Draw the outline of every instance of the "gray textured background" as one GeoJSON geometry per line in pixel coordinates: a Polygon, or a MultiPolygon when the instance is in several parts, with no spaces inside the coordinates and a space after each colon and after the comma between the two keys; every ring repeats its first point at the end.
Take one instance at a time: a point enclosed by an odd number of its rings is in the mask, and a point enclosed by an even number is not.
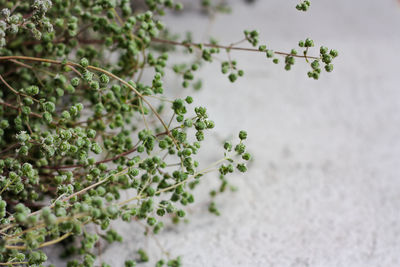
{"type": "MultiPolygon", "coordinates": [[[[274,49],[289,51],[299,40],[311,36],[318,45],[325,44],[340,51],[333,74],[323,75],[319,81],[306,79],[307,66],[299,62],[291,72],[284,71],[282,65],[276,66],[257,53],[233,52],[233,56],[247,74],[232,86],[220,72],[219,64],[207,65],[200,74],[207,79],[204,90],[194,95],[198,104],[207,104],[209,112],[216,123],[216,131],[221,138],[245,128],[249,134],[248,146],[255,159],[248,174],[229,178],[241,188],[235,193],[229,193],[217,199],[223,215],[216,217],[206,213],[206,200],[201,197],[216,179],[215,174],[205,177],[203,188],[196,193],[199,202],[193,206],[190,218],[191,223],[168,229],[158,236],[159,243],[174,256],[183,255],[183,266],[400,266],[400,141],[400,67],[400,7],[395,0],[314,0],[310,12],[304,13],[294,10],[297,1],[259,0],[253,7],[234,0],[232,16],[219,16],[210,28],[212,34],[227,44],[241,39],[244,28],[261,30],[261,39],[274,49]]],[[[125,240],[123,245],[118,244],[108,247],[103,258],[117,266],[122,266],[125,259],[133,258],[139,245],[151,251],[152,256],[159,257],[158,249],[153,239],[143,237],[142,228],[134,224],[120,224],[125,240]]],[[[208,26],[206,20],[190,12],[182,17],[166,19],[175,31],[193,30],[200,37],[208,26]]],[[[217,141],[209,143],[209,153],[221,151],[213,147],[217,141]]],[[[204,159],[210,162],[220,156],[204,159]]]]}

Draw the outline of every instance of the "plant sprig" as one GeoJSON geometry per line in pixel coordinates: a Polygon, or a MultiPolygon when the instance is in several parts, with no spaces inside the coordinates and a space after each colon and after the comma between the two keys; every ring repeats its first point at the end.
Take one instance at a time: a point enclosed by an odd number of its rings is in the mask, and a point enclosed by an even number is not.
{"type": "MultiPolygon", "coordinates": [[[[289,71],[297,59],[305,60],[310,66],[309,77],[318,79],[323,69],[330,73],[333,69],[332,60],[338,56],[337,50],[320,47],[319,55],[311,55],[314,41],[308,38],[298,43],[302,53],[296,51],[282,52],[260,43],[258,31],[245,29],[243,39],[228,45],[221,45],[212,37],[208,43],[195,43],[190,36],[182,40],[171,32],[160,18],[169,11],[181,12],[183,5],[172,0],[146,0],[144,6],[128,0],[34,0],[32,4],[26,1],[0,0],[0,227],[0,266],[41,266],[48,259],[42,248],[62,243],[66,246],[63,256],[70,256],[67,266],[94,266],[97,259],[94,247],[101,243],[122,242],[122,236],[110,226],[116,219],[144,225],[146,234],[152,236],[160,233],[169,220],[176,224],[186,218],[186,206],[195,202],[193,191],[209,172],[218,172],[220,186],[210,191],[209,212],[217,215],[221,214],[214,199],[229,188],[235,190],[226,177],[235,172],[244,173],[252,157],[245,144],[248,132],[240,131],[236,140],[224,142],[221,147],[221,159],[204,168],[198,157],[203,142],[215,126],[204,106],[196,106],[192,96],[170,99],[164,96],[169,87],[165,84],[173,73],[182,78],[182,90],[190,85],[197,90],[201,88],[203,82],[196,78],[196,73],[205,62],[214,62],[222,50],[227,58],[221,61],[221,71],[232,83],[245,74],[232,56],[230,51],[258,52],[277,65],[283,56],[284,68],[289,71]],[[180,46],[185,53],[193,54],[193,58],[179,65],[170,58],[180,46]],[[89,225],[97,225],[99,231],[91,232],[89,225]],[[128,197],[121,197],[121,192],[130,192],[128,197]],[[75,239],[80,245],[70,246],[75,239]]],[[[173,257],[159,246],[166,259],[159,260],[155,266],[182,266],[181,257],[173,257]]],[[[213,16],[218,12],[229,12],[228,6],[202,1],[201,8],[213,16]]],[[[125,266],[134,266],[137,262],[150,260],[145,250],[139,248],[136,259],[126,259],[125,266]]],[[[298,9],[303,10],[308,2],[304,1],[298,9]]],[[[101,266],[110,266],[102,261],[101,266]]]]}

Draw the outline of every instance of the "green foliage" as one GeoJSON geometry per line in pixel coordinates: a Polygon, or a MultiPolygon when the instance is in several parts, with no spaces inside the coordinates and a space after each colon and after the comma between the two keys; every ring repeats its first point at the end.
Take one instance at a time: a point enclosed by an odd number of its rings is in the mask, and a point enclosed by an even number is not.
{"type": "MultiPolygon", "coordinates": [[[[0,0],[1,17],[0,22],[0,184],[0,265],[18,265],[41,266],[48,258],[41,248],[63,242],[66,248],[63,256],[71,256],[68,266],[94,266],[96,260],[95,247],[101,242],[123,242],[122,236],[109,225],[119,218],[126,222],[144,222],[148,236],[158,234],[170,218],[174,223],[187,218],[185,207],[195,202],[193,190],[208,172],[217,170],[221,184],[218,189],[211,191],[209,212],[220,215],[214,198],[228,188],[234,189],[225,177],[231,173],[248,171],[246,163],[252,159],[244,143],[248,133],[242,130],[233,142],[224,142],[220,160],[205,168],[197,156],[204,141],[215,126],[205,107],[197,106],[193,96],[168,100],[163,94],[168,89],[164,82],[172,76],[169,69],[182,78],[182,88],[191,86],[198,91],[202,86],[202,81],[196,78],[196,73],[205,62],[212,62],[222,50],[229,56],[221,64],[221,71],[233,83],[245,73],[230,56],[231,49],[262,53],[276,64],[283,55],[287,71],[293,66],[296,58],[304,59],[312,69],[307,75],[317,80],[324,68],[328,73],[333,70],[332,60],[338,56],[338,51],[321,46],[318,58],[307,55],[315,43],[309,38],[298,43],[304,50],[302,56],[294,49],[287,53],[276,51],[260,43],[258,30],[244,30],[244,39],[231,45],[220,45],[214,38],[208,44],[192,42],[191,35],[179,42],[160,19],[167,11],[181,11],[184,5],[171,0],[145,0],[145,7],[128,0],[39,0],[28,1],[0,0]],[[179,64],[170,60],[170,54],[181,46],[186,53],[198,55],[193,61],[179,64]],[[89,224],[99,225],[100,232],[91,232],[89,224]],[[237,47],[242,42],[248,42],[253,48],[237,47]],[[122,197],[124,191],[134,194],[127,198],[122,197]],[[144,73],[151,78],[145,82],[144,73]]],[[[211,14],[229,11],[229,7],[209,1],[201,1],[201,7],[211,14]]],[[[159,259],[157,266],[181,266],[181,257],[165,261],[159,259]]],[[[147,253],[140,248],[138,262],[149,261],[147,253]]],[[[297,9],[308,9],[309,2],[305,0],[297,9]]],[[[125,260],[125,266],[136,266],[135,260],[125,260]]]]}

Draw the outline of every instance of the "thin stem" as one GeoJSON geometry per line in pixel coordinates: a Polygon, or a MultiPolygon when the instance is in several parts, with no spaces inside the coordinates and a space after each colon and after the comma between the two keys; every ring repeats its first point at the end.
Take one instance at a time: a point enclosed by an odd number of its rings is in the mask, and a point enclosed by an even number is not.
{"type": "MultiPolygon", "coordinates": [[[[23,235],[27,233],[43,227],[49,226],[44,222],[40,223],[38,223],[34,226],[30,228],[24,230],[13,235],[5,239],[9,240],[13,238],[16,238],[23,235]]],[[[69,216],[61,217],[57,218],[56,223],[59,223],[57,224],[64,222],[77,219],[84,217],[88,215],[88,213],[80,213],[70,217],[69,216]]],[[[50,206],[51,207],[54,205],[50,206]]],[[[28,215],[29,216],[32,214],[28,215]]],[[[42,244],[44,244],[43,242],[42,244]]]]}
{"type": "MultiPolygon", "coordinates": [[[[55,239],[51,240],[47,242],[45,242],[38,246],[38,248],[40,248],[52,245],[57,243],[65,239],[71,235],[72,235],[72,232],[69,232],[55,239]]],[[[8,249],[25,250],[27,249],[27,246],[18,246],[6,245],[5,248],[8,249]]]]}
{"type": "Polygon", "coordinates": [[[143,108],[143,105],[141,99],[139,99],[139,105],[140,109],[143,119],[146,129],[149,130],[149,126],[146,119],[143,108]]]}
{"type": "Polygon", "coordinates": [[[1,154],[10,150],[20,145],[21,144],[16,143],[6,148],[1,151],[0,150],[0,154],[1,154]]]}
{"type": "MultiPolygon", "coordinates": [[[[260,52],[265,53],[265,51],[260,51],[259,49],[253,48],[247,48],[241,47],[231,46],[212,44],[204,43],[206,44],[198,43],[194,43],[180,42],[169,40],[156,38],[152,38],[152,42],[162,43],[179,46],[190,47],[201,47],[201,46],[214,48],[218,48],[230,50],[236,50],[254,52],[260,52]]],[[[321,59],[318,57],[308,56],[296,55],[289,53],[277,51],[274,51],[275,54],[286,56],[290,56],[295,57],[302,58],[321,59]]]]}
{"type": "MultiPolygon", "coordinates": [[[[87,191],[109,180],[109,178],[113,175],[111,175],[109,176],[108,176],[102,180],[87,187],[69,196],[62,200],[62,201],[66,202],[70,199],[87,191]]],[[[123,170],[116,174],[114,174],[115,176],[119,176],[123,174],[127,171],[127,168],[123,170]]]]}
{"type": "Polygon", "coordinates": [[[12,183],[16,180],[16,178],[12,180],[9,180],[8,182],[3,188],[0,192],[0,196],[12,183]]]}
{"type": "MultiPolygon", "coordinates": [[[[221,45],[206,43],[194,43],[180,42],[169,40],[157,38],[152,38],[152,42],[169,44],[170,45],[189,47],[198,47],[202,46],[214,48],[218,48],[230,50],[246,51],[251,52],[258,52],[265,53],[265,51],[260,51],[259,49],[253,48],[239,47],[228,45],[221,45]]],[[[290,56],[299,58],[312,59],[320,59],[320,57],[311,56],[303,55],[295,55],[290,53],[278,51],[274,51],[274,53],[279,55],[286,56],[290,56]]],[[[93,39],[79,39],[78,37],[78,41],[82,43],[89,44],[100,44],[104,43],[104,40],[93,39]]]]}
{"type": "Polygon", "coordinates": [[[0,262],[0,266],[3,266],[16,265],[28,264],[28,262],[10,262],[4,263],[0,262]]]}
{"type": "MultiPolygon", "coordinates": [[[[9,104],[5,102],[0,102],[0,105],[2,105],[10,108],[15,110],[19,110],[19,108],[10,104],[9,104]]],[[[43,117],[39,114],[32,112],[30,112],[29,115],[34,117],[41,118],[43,117]]]]}
{"type": "Polygon", "coordinates": [[[173,101],[166,98],[159,97],[154,95],[147,95],[147,97],[151,97],[157,99],[161,101],[165,101],[168,102],[173,103],[173,101]]]}
{"type": "MultiPolygon", "coordinates": [[[[212,164],[208,167],[198,172],[197,172],[187,179],[170,186],[159,190],[155,192],[155,195],[168,191],[177,187],[187,182],[188,182],[188,180],[192,179],[197,176],[201,174],[204,174],[210,171],[213,167],[226,160],[228,159],[225,157],[212,164]]],[[[120,206],[122,206],[134,200],[137,200],[142,198],[143,197],[139,194],[134,197],[127,199],[117,204],[120,206]]]]}
{"type": "Polygon", "coordinates": [[[0,79],[6,86],[8,88],[18,96],[23,96],[28,97],[37,102],[38,102],[40,101],[30,96],[23,93],[21,93],[16,90],[10,85],[6,82],[2,76],[3,75],[0,75],[0,79]]]}
{"type": "MultiPolygon", "coordinates": [[[[133,148],[129,150],[110,158],[95,162],[95,163],[93,164],[98,165],[102,163],[105,163],[116,160],[122,157],[130,154],[136,151],[137,149],[137,147],[140,142],[138,142],[133,148]]],[[[74,165],[69,165],[51,166],[44,166],[40,168],[49,169],[53,169],[57,170],[62,169],[77,168],[86,166],[83,164],[78,164],[74,165]]]]}
{"type": "MultiPolygon", "coordinates": [[[[30,69],[33,71],[36,70],[43,72],[50,76],[54,77],[57,75],[53,73],[45,70],[43,69],[38,68],[34,68],[34,67],[24,63],[20,62],[16,60],[9,60],[12,62],[23,67],[30,69]]],[[[35,99],[32,100],[39,102],[41,102],[35,99]]],[[[34,71],[36,77],[39,79],[36,74],[34,71]]]]}
{"type": "Polygon", "coordinates": [[[123,27],[124,23],[115,9],[116,8],[112,8],[112,11],[116,17],[121,27],[122,25],[123,27]]]}

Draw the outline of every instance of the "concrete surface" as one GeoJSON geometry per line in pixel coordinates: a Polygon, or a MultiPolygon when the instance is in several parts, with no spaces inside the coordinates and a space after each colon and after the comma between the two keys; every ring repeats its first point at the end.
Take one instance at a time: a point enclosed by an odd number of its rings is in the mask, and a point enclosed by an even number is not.
{"type": "MultiPolygon", "coordinates": [[[[319,266],[323,267],[344,266],[400,266],[400,55],[400,7],[395,0],[359,0],[313,1],[309,13],[297,12],[294,7],[298,1],[261,0],[249,7],[240,1],[232,1],[234,13],[230,16],[220,15],[210,28],[212,34],[225,44],[242,39],[242,29],[260,29],[261,37],[271,48],[288,51],[301,39],[312,37],[318,45],[324,44],[340,51],[333,74],[324,74],[318,82],[306,77],[307,67],[299,62],[291,72],[284,71],[282,65],[276,66],[257,53],[233,52],[233,56],[247,74],[232,86],[219,72],[220,64],[207,65],[201,73],[202,77],[213,77],[205,83],[205,89],[194,95],[197,103],[208,103],[209,112],[216,123],[216,133],[223,138],[244,128],[249,132],[248,146],[255,158],[248,174],[230,178],[239,188],[239,192],[226,194],[216,199],[223,215],[217,217],[207,213],[207,199],[202,197],[217,179],[212,174],[205,178],[203,187],[195,194],[199,202],[193,206],[189,219],[191,223],[168,229],[158,236],[159,243],[174,256],[183,255],[184,266],[319,266]]],[[[133,224],[121,224],[120,232],[125,236],[124,244],[113,245],[107,248],[103,257],[114,266],[123,266],[124,259],[135,258],[135,250],[140,246],[152,251],[151,255],[160,256],[154,239],[143,237],[142,228],[133,224]]],[[[182,32],[192,26],[199,37],[207,27],[205,19],[190,13],[180,18],[174,30],[182,32]]],[[[209,151],[221,151],[213,147],[218,141],[210,141],[209,151]]],[[[168,23],[174,23],[178,18],[167,18],[168,23]]],[[[220,156],[204,159],[210,162],[220,156]]]]}

